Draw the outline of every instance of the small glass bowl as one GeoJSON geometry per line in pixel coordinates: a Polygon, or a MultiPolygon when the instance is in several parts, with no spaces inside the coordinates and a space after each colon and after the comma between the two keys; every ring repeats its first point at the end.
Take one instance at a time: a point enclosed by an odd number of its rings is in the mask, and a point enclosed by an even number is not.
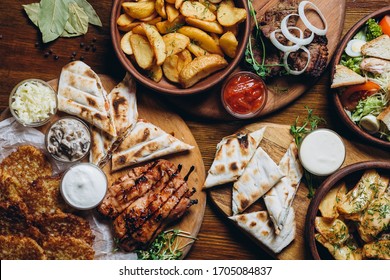
{"type": "Polygon", "coordinates": [[[18,122],[24,126],[29,127],[37,127],[42,126],[50,121],[55,114],[56,114],[58,106],[58,102],[55,90],[47,83],[43,80],[37,79],[33,78],[35,79],[27,79],[22,81],[16,85],[13,89],[10,94],[9,101],[9,107],[12,115],[18,122]],[[29,82],[36,82],[41,84],[50,89],[52,93],[55,97],[55,102],[56,102],[53,114],[49,114],[48,118],[46,118],[40,121],[36,122],[28,123],[22,120],[19,116],[17,112],[12,108],[12,104],[14,101],[14,95],[15,95],[18,88],[22,85],[29,82]]]}
{"type": "Polygon", "coordinates": [[[264,108],[267,102],[268,96],[268,92],[267,87],[265,83],[262,78],[258,75],[248,71],[241,71],[234,73],[227,78],[223,84],[221,91],[221,101],[226,111],[231,115],[239,119],[248,119],[253,118],[259,115],[260,113],[264,108]],[[232,110],[225,99],[225,92],[226,88],[229,84],[232,79],[237,77],[238,76],[248,76],[254,79],[262,84],[264,89],[264,99],[262,104],[256,111],[245,114],[238,113],[232,110]]]}
{"type": "MultiPolygon", "coordinates": [[[[72,207],[78,210],[89,210],[94,208],[98,206],[103,200],[107,192],[108,188],[108,182],[107,175],[97,166],[91,163],[79,163],[74,165],[73,165],[66,170],[62,176],[60,186],[60,192],[65,202],[72,207]],[[88,168],[92,167],[92,168],[100,173],[104,179],[104,183],[105,185],[104,190],[100,193],[100,197],[95,201],[91,202],[87,205],[84,199],[83,201],[84,205],[78,204],[74,197],[73,200],[65,190],[64,180],[67,174],[71,172],[76,168],[81,167],[79,166],[84,166],[88,168]]],[[[99,190],[88,189],[90,190],[82,190],[83,185],[82,184],[82,180],[83,176],[77,176],[72,178],[78,178],[73,182],[79,184],[72,190],[80,193],[73,195],[88,195],[87,191],[91,195],[96,194],[99,190]]],[[[89,184],[92,182],[87,180],[89,184]]],[[[79,172],[77,175],[81,175],[79,172]]]]}
{"type": "Polygon", "coordinates": [[[71,116],[66,116],[59,119],[52,123],[46,132],[45,137],[45,146],[48,153],[56,160],[60,162],[66,163],[70,163],[74,162],[81,161],[87,156],[90,151],[91,147],[91,133],[89,128],[87,124],[79,118],[71,116]],[[89,145],[86,151],[83,155],[82,157],[73,159],[74,160],[66,160],[57,156],[49,151],[48,147],[49,143],[49,136],[50,132],[54,126],[58,124],[59,122],[64,120],[68,120],[73,121],[79,123],[82,128],[86,131],[88,139],[89,139],[89,145]]]}

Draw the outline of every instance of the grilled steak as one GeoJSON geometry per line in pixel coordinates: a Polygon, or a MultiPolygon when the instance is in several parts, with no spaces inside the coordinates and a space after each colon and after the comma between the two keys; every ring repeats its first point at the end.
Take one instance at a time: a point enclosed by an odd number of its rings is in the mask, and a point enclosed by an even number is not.
{"type": "Polygon", "coordinates": [[[181,170],[181,166],[176,167],[173,163],[165,160],[159,160],[140,167],[135,168],[126,175],[109,187],[108,194],[99,207],[100,213],[114,220],[113,223],[114,235],[119,241],[120,247],[127,251],[132,251],[135,249],[147,246],[166,226],[169,223],[180,218],[190,206],[198,201],[189,199],[196,191],[191,190],[187,184],[188,175],[184,179],[180,174],[181,170]]]}

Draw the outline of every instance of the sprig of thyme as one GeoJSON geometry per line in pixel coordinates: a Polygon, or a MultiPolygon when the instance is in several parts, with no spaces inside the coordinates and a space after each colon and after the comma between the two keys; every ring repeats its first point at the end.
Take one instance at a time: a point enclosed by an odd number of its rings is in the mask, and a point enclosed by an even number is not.
{"type": "Polygon", "coordinates": [[[176,260],[180,258],[183,254],[182,250],[186,247],[195,242],[196,238],[190,235],[190,233],[180,230],[175,229],[171,229],[163,232],[159,234],[146,250],[138,250],[136,251],[138,259],[145,260],[176,260]],[[185,239],[189,239],[190,240],[183,245],[182,246],[181,241],[176,238],[181,237],[185,239]]]}
{"type": "MultiPolygon", "coordinates": [[[[294,138],[294,140],[298,148],[299,148],[301,144],[304,137],[309,133],[317,129],[320,124],[326,124],[326,121],[322,118],[313,114],[313,110],[305,106],[308,113],[307,117],[303,121],[301,125],[299,125],[299,115],[295,120],[294,124],[290,128],[290,133],[294,138]]],[[[315,176],[304,169],[304,178],[309,191],[308,198],[313,198],[315,191],[315,187],[318,183],[315,176]]]]}

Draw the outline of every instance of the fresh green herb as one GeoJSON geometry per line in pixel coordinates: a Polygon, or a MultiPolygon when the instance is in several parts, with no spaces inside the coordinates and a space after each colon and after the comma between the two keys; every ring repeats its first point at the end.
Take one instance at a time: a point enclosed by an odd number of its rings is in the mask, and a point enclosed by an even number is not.
{"type": "Polygon", "coordinates": [[[360,64],[363,59],[363,57],[351,57],[344,53],[341,58],[340,64],[347,67],[352,70],[361,75],[362,73],[360,68],[360,64]]]}
{"type": "Polygon", "coordinates": [[[183,231],[174,229],[165,231],[159,234],[149,247],[148,249],[144,250],[140,250],[136,251],[138,259],[145,260],[176,260],[180,258],[183,254],[182,250],[186,247],[194,242],[196,238],[191,236],[190,233],[183,231]],[[181,246],[181,241],[176,238],[180,237],[191,240],[181,246]]]}
{"type": "Polygon", "coordinates": [[[387,104],[386,99],[385,101],[384,95],[380,94],[376,94],[368,97],[365,99],[360,100],[356,108],[351,117],[353,121],[358,123],[363,117],[368,115],[371,114],[375,116],[378,116],[385,108],[387,104]]]}
{"type": "Polygon", "coordinates": [[[367,41],[370,41],[382,35],[383,34],[381,26],[374,20],[376,19],[369,19],[366,23],[367,27],[366,34],[367,41]]]}
{"type": "MultiPolygon", "coordinates": [[[[290,130],[291,135],[292,135],[298,148],[301,144],[303,139],[308,133],[317,129],[320,124],[324,124],[327,122],[322,118],[313,114],[313,110],[306,107],[308,115],[303,121],[301,125],[299,125],[299,115],[296,119],[293,125],[291,125],[290,130]]],[[[311,198],[314,196],[315,190],[315,185],[317,185],[317,181],[315,177],[310,173],[304,169],[304,178],[309,191],[308,197],[311,198]]]]}
{"type": "Polygon", "coordinates": [[[42,0],[38,3],[34,3],[22,6],[30,19],[40,30],[42,34],[42,39],[44,43],[50,42],[60,37],[70,37],[79,36],[87,33],[89,23],[99,26],[103,26],[98,16],[92,6],[85,0],[42,0]]]}
{"type": "Polygon", "coordinates": [[[173,33],[177,31],[179,29],[185,25],[184,23],[178,23],[173,26],[167,29],[167,33],[173,33]]]}
{"type": "Polygon", "coordinates": [[[120,239],[116,237],[113,238],[114,244],[113,253],[118,252],[116,251],[120,251],[119,250],[120,239]]]}

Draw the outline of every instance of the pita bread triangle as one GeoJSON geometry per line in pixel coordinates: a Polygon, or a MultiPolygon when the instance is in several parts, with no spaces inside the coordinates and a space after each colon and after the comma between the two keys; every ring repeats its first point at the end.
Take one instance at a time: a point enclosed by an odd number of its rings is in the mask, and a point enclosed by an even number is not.
{"type": "Polygon", "coordinates": [[[113,136],[116,136],[116,132],[113,120],[110,115],[107,94],[98,75],[86,64],[80,61],[74,61],[64,66],[62,69],[59,81],[58,92],[58,109],[69,114],[79,117],[89,123],[113,136]]]}
{"type": "Polygon", "coordinates": [[[240,133],[224,137],[218,145],[214,160],[208,172],[204,185],[205,188],[208,188],[237,180],[240,177],[248,163],[254,154],[263,137],[266,127],[264,127],[256,131],[249,133],[240,133]]]}
{"type": "Polygon", "coordinates": [[[123,80],[118,85],[114,87],[108,95],[111,115],[114,121],[114,124],[117,134],[116,138],[103,131],[95,127],[91,128],[92,141],[90,157],[90,162],[102,167],[105,165],[110,158],[112,153],[136,123],[138,118],[138,112],[136,100],[136,86],[134,81],[128,72],[123,80]]]}
{"type": "Polygon", "coordinates": [[[279,235],[276,235],[274,231],[274,227],[268,215],[267,211],[261,211],[242,214],[230,217],[228,217],[238,224],[237,225],[258,240],[268,248],[275,253],[279,253],[294,240],[296,232],[295,213],[293,209],[289,212],[285,227],[282,230],[279,235]]]}
{"type": "Polygon", "coordinates": [[[276,234],[279,234],[282,229],[283,228],[292,205],[293,200],[298,189],[303,174],[303,170],[298,158],[298,150],[294,142],[292,142],[280,162],[279,167],[286,176],[279,181],[273,188],[264,195],[264,201],[272,221],[275,227],[276,234]]]}
{"type": "Polygon", "coordinates": [[[262,148],[258,147],[255,153],[246,167],[244,171],[237,181],[233,184],[232,201],[232,210],[234,215],[242,212],[271,189],[284,175],[280,169],[276,164],[262,148]]]}
{"type": "Polygon", "coordinates": [[[138,120],[132,131],[128,134],[120,145],[113,154],[112,159],[112,172],[128,166],[147,161],[167,155],[192,149],[194,147],[183,142],[171,135],[167,133],[160,128],[144,120],[138,120]]]}

